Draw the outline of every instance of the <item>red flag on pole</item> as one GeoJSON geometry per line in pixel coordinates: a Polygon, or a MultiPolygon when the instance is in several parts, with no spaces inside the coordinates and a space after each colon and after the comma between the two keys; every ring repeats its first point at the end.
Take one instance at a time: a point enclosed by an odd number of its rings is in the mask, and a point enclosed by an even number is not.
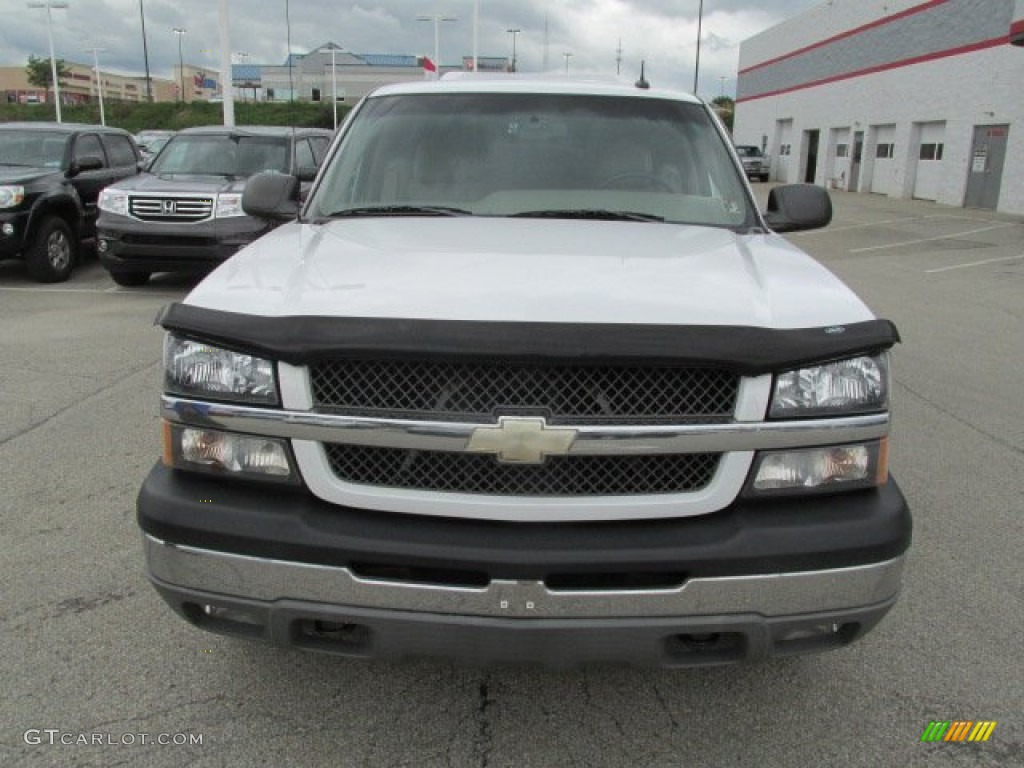
{"type": "Polygon", "coordinates": [[[433,61],[429,57],[423,56],[422,59],[422,67],[424,71],[424,75],[426,79],[437,79],[437,68],[433,61]]]}

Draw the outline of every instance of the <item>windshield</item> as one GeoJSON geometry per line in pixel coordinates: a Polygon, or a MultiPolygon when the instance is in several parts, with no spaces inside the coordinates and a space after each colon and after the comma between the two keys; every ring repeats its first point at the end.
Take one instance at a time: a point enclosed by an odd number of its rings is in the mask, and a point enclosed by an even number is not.
{"type": "Polygon", "coordinates": [[[762,156],[761,150],[755,146],[737,146],[736,149],[740,157],[758,157],[762,156]]]}
{"type": "Polygon", "coordinates": [[[138,146],[152,154],[156,154],[170,139],[171,135],[158,135],[154,136],[143,136],[137,139],[138,146]]]}
{"type": "Polygon", "coordinates": [[[461,93],[396,95],[369,99],[354,117],[306,212],[313,219],[341,215],[372,215],[374,207],[392,215],[441,208],[477,215],[629,218],[692,223],[735,228],[754,226],[756,219],[728,149],[705,110],[697,104],[650,98],[554,94],[461,93]]]}
{"type": "Polygon", "coordinates": [[[0,134],[0,165],[11,165],[35,167],[61,168],[68,139],[68,134],[33,130],[2,130],[0,134]]]}
{"type": "Polygon", "coordinates": [[[289,169],[288,140],[283,137],[253,137],[224,135],[180,135],[172,138],[148,171],[158,175],[216,175],[230,177],[247,177],[263,171],[271,170],[287,173],[289,169]]]}

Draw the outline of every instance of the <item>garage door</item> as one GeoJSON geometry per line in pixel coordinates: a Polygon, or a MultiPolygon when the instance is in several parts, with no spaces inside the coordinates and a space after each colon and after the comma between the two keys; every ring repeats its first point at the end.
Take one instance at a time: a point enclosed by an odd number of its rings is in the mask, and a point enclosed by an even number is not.
{"type": "Polygon", "coordinates": [[[939,184],[945,167],[943,158],[944,154],[945,122],[940,122],[920,124],[920,141],[916,161],[916,170],[913,195],[915,198],[933,201],[937,200],[939,184]]]}
{"type": "Polygon", "coordinates": [[[878,126],[875,131],[876,137],[874,149],[874,160],[870,192],[888,195],[894,194],[895,189],[895,126],[878,126]]]}

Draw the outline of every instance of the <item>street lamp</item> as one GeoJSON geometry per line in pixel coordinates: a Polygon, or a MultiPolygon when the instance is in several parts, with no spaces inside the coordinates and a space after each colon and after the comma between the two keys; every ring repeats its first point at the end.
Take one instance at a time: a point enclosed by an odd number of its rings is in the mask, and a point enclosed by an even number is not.
{"type": "Polygon", "coordinates": [[[457,20],[457,17],[438,14],[424,15],[417,16],[417,21],[432,21],[434,25],[434,63],[439,77],[441,72],[440,51],[440,41],[439,30],[441,22],[453,22],[457,20]]]}
{"type": "Polygon", "coordinates": [[[563,55],[565,59],[565,74],[568,75],[569,71],[569,60],[574,54],[570,52],[564,52],[563,55]]]}
{"type": "MultiPolygon", "coordinates": [[[[250,58],[250,54],[247,52],[234,52],[234,57],[238,59],[239,63],[243,65],[247,64],[250,58]]],[[[245,87],[244,84],[241,88],[243,95],[243,101],[247,100],[245,92],[245,87]]],[[[254,102],[257,102],[256,91],[254,87],[254,102]]],[[[233,71],[232,73],[232,87],[234,87],[233,71]]],[[[222,85],[222,89],[227,87],[222,85]]]]}
{"type": "Polygon", "coordinates": [[[179,59],[180,94],[179,94],[181,101],[185,101],[184,71],[183,69],[182,40],[187,31],[185,28],[177,27],[173,29],[174,34],[178,36],[179,59]]]}
{"type": "Polygon", "coordinates": [[[700,62],[700,52],[701,36],[702,18],[703,0],[699,1],[697,39],[696,56],[693,91],[693,95],[697,95],[698,87],[699,70],[700,62]]]}
{"type": "Polygon", "coordinates": [[[53,83],[56,111],[56,119],[58,123],[62,122],[61,107],[61,103],[52,31],[52,20],[51,9],[68,9],[68,2],[48,2],[30,2],[26,5],[30,8],[45,8],[47,12],[47,25],[50,53],[51,72],[53,83]]]}
{"type": "Polygon", "coordinates": [[[513,28],[506,31],[512,36],[512,51],[511,72],[517,72],[516,44],[517,36],[522,30],[517,28],[513,28]]]}
{"type": "Polygon", "coordinates": [[[98,52],[105,52],[107,48],[91,48],[86,50],[93,53],[94,63],[94,68],[96,79],[101,125],[106,125],[105,118],[101,73],[99,68],[98,57],[98,52]]]}
{"type": "Polygon", "coordinates": [[[336,52],[340,47],[332,42],[328,44],[331,52],[332,81],[333,99],[333,120],[334,128],[336,131],[338,122],[337,115],[337,89],[336,66],[336,52]]]}
{"type": "Polygon", "coordinates": [[[145,28],[145,18],[143,0],[139,0],[143,45],[146,84],[147,102],[153,102],[152,89],[152,83],[150,73],[148,54],[148,47],[145,28]]]}

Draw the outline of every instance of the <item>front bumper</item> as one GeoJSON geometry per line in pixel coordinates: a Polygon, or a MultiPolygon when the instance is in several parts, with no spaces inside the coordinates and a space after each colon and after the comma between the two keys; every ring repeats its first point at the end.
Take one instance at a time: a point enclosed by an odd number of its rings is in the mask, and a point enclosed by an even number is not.
{"type": "Polygon", "coordinates": [[[667,666],[713,664],[838,647],[859,638],[878,622],[896,601],[911,525],[905,501],[893,481],[879,490],[792,502],[738,503],[718,513],[689,519],[592,523],[517,524],[376,513],[333,506],[302,492],[256,487],[176,472],[157,465],[146,480],[137,503],[151,581],[170,605],[192,623],[210,630],[354,656],[442,655],[483,662],[528,660],[559,664],[608,659],[667,666]]]}
{"type": "Polygon", "coordinates": [[[136,272],[202,272],[210,270],[271,229],[269,222],[245,216],[214,219],[193,223],[172,223],[145,221],[103,212],[97,223],[97,243],[101,262],[108,270],[125,273],[136,272]]]}
{"type": "Polygon", "coordinates": [[[30,218],[30,211],[18,211],[16,212],[0,212],[0,259],[13,258],[23,252],[27,244],[26,239],[30,218]],[[10,234],[3,232],[7,227],[12,230],[10,234]]]}

